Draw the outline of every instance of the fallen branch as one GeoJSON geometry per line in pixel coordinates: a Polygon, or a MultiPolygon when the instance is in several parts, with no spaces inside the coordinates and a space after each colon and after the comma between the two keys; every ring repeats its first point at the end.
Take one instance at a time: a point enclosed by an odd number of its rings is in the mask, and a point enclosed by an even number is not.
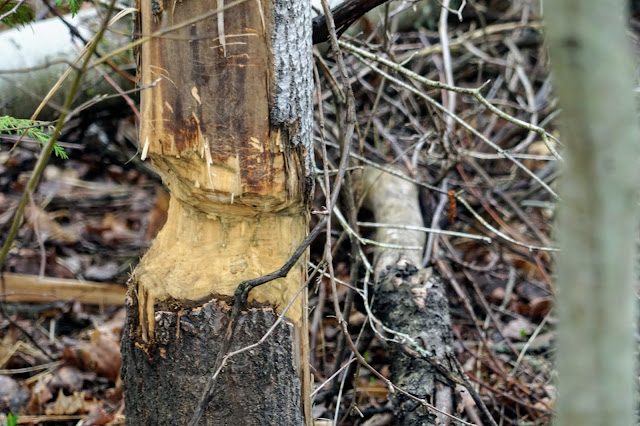
{"type": "Polygon", "coordinates": [[[46,277],[40,278],[36,275],[31,275],[8,273],[3,273],[0,289],[0,295],[5,302],[16,302],[39,303],[71,300],[86,304],[105,305],[124,305],[126,288],[113,284],[46,277]]]}

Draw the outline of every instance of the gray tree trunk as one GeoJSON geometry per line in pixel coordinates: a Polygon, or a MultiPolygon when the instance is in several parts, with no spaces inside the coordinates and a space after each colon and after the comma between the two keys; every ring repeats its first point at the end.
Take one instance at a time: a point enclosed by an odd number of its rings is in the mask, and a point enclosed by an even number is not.
{"type": "Polygon", "coordinates": [[[637,234],[638,130],[634,88],[633,56],[625,32],[626,1],[554,0],[545,3],[545,18],[547,23],[553,75],[562,110],[563,131],[562,140],[566,145],[566,170],[561,193],[563,197],[557,225],[558,238],[562,251],[558,258],[558,355],[559,393],[556,424],[565,426],[636,425],[634,413],[637,400],[634,326],[636,322],[634,307],[637,302],[634,268],[637,234]]]}

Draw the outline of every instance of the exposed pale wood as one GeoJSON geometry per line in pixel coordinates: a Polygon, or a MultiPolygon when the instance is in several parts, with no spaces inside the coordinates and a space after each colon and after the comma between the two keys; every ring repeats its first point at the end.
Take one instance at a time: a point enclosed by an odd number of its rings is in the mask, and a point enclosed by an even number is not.
{"type": "MultiPolygon", "coordinates": [[[[269,273],[284,264],[306,234],[306,153],[304,144],[295,144],[300,125],[295,120],[275,127],[269,119],[280,112],[270,105],[270,96],[282,91],[275,82],[271,83],[267,70],[276,66],[269,53],[271,41],[255,2],[246,2],[224,11],[226,53],[217,35],[217,19],[208,19],[142,45],[142,84],[147,85],[162,76],[162,81],[153,88],[143,92],[141,142],[148,147],[148,155],[170,190],[172,196],[167,223],[135,272],[136,281],[156,299],[200,300],[213,295],[232,295],[239,282],[269,273]]],[[[217,6],[217,2],[193,2],[178,3],[156,15],[142,14],[142,29],[145,34],[208,12],[217,6]]],[[[280,311],[298,288],[304,272],[302,266],[285,278],[252,291],[250,300],[274,305],[280,311]]],[[[301,306],[296,306],[287,314],[298,322],[301,318],[301,306]]],[[[266,2],[262,7],[269,18],[270,3],[266,2]]],[[[299,115],[298,121],[308,120],[306,116],[299,115]]],[[[287,120],[296,119],[294,115],[283,117],[287,120]]]]}
{"type": "MultiPolygon", "coordinates": [[[[367,196],[366,201],[378,222],[391,224],[423,227],[422,214],[418,200],[418,189],[416,185],[371,167],[366,167],[364,173],[364,186],[367,196]]],[[[376,232],[378,241],[397,246],[424,247],[426,242],[426,233],[418,231],[392,228],[380,228],[376,232]]],[[[400,258],[403,258],[418,268],[422,259],[422,252],[414,250],[377,248],[376,252],[375,265],[376,277],[380,276],[387,268],[396,264],[400,258]]]]}
{"type": "Polygon", "coordinates": [[[124,305],[126,289],[115,284],[109,284],[87,281],[81,281],[48,277],[39,278],[38,276],[12,273],[3,273],[4,281],[0,283],[0,291],[3,295],[3,299],[9,302],[28,302],[39,303],[55,301],[65,301],[72,300],[87,304],[106,305],[124,305]]]}

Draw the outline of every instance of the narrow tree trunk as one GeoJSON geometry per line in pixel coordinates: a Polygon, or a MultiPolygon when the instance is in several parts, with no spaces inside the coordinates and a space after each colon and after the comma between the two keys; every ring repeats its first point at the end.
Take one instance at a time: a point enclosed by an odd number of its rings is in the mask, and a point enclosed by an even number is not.
{"type": "Polygon", "coordinates": [[[638,140],[637,109],[634,100],[634,58],[625,35],[625,1],[556,0],[545,3],[545,16],[548,26],[552,71],[562,110],[564,129],[562,139],[566,146],[566,170],[561,193],[563,197],[558,220],[558,237],[562,251],[558,258],[558,356],[559,392],[556,425],[636,425],[634,412],[637,405],[636,339],[634,335],[636,294],[635,274],[637,227],[638,140]]]}
{"type": "MultiPolygon", "coordinates": [[[[311,25],[309,4],[302,0],[226,1],[229,8],[216,15],[212,13],[223,0],[185,0],[178,2],[140,1],[142,35],[177,26],[181,27],[141,45],[141,84],[146,85],[161,77],[161,83],[142,93],[141,146],[169,188],[172,196],[166,225],[133,274],[130,284],[127,328],[123,342],[123,370],[127,423],[133,425],[184,425],[192,416],[224,339],[233,293],[241,281],[261,276],[280,268],[304,239],[307,231],[307,213],[311,167],[311,25]],[[202,16],[197,22],[178,25],[202,16]]],[[[309,424],[306,297],[304,292],[286,313],[286,321],[258,348],[232,359],[216,382],[214,396],[201,421],[202,425],[309,424]]],[[[304,259],[286,277],[254,289],[249,296],[250,309],[242,313],[232,340],[231,351],[259,341],[305,282],[304,259]]]]}
{"type": "MultiPolygon", "coordinates": [[[[428,353],[431,360],[452,371],[456,371],[449,361],[453,356],[451,344],[452,340],[449,307],[443,280],[430,268],[421,268],[422,252],[426,242],[425,232],[393,228],[379,228],[376,234],[376,240],[386,245],[376,249],[375,264],[375,293],[373,311],[386,327],[409,337],[428,353]],[[389,245],[420,248],[418,250],[390,249],[389,245]]],[[[367,200],[377,222],[400,227],[404,226],[423,227],[423,222],[418,197],[418,188],[412,183],[372,168],[366,168],[364,174],[364,182],[367,200]]],[[[452,383],[445,377],[426,359],[409,355],[400,345],[391,346],[391,381],[419,398],[431,401],[446,413],[452,413],[452,383]]],[[[449,419],[420,406],[416,401],[395,393],[390,396],[394,403],[395,424],[405,426],[449,424],[449,419]]],[[[407,345],[410,351],[416,353],[416,348],[407,345]]]]}

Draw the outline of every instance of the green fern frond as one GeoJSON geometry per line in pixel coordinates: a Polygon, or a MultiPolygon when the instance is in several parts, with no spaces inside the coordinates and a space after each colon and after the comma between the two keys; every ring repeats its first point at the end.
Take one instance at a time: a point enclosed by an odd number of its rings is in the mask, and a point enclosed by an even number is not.
{"type": "MultiPolygon", "coordinates": [[[[54,127],[50,125],[46,125],[42,122],[25,119],[19,119],[8,116],[0,116],[0,133],[5,133],[11,135],[21,136],[23,134],[27,137],[38,142],[43,147],[49,140],[51,131],[53,132],[54,127]]],[[[64,159],[69,159],[64,149],[56,142],[54,145],[54,154],[58,157],[64,159]]]]}
{"type": "Polygon", "coordinates": [[[65,160],[69,158],[65,151],[63,147],[62,147],[57,143],[55,143],[53,149],[54,147],[54,154],[58,157],[65,160]]]}

